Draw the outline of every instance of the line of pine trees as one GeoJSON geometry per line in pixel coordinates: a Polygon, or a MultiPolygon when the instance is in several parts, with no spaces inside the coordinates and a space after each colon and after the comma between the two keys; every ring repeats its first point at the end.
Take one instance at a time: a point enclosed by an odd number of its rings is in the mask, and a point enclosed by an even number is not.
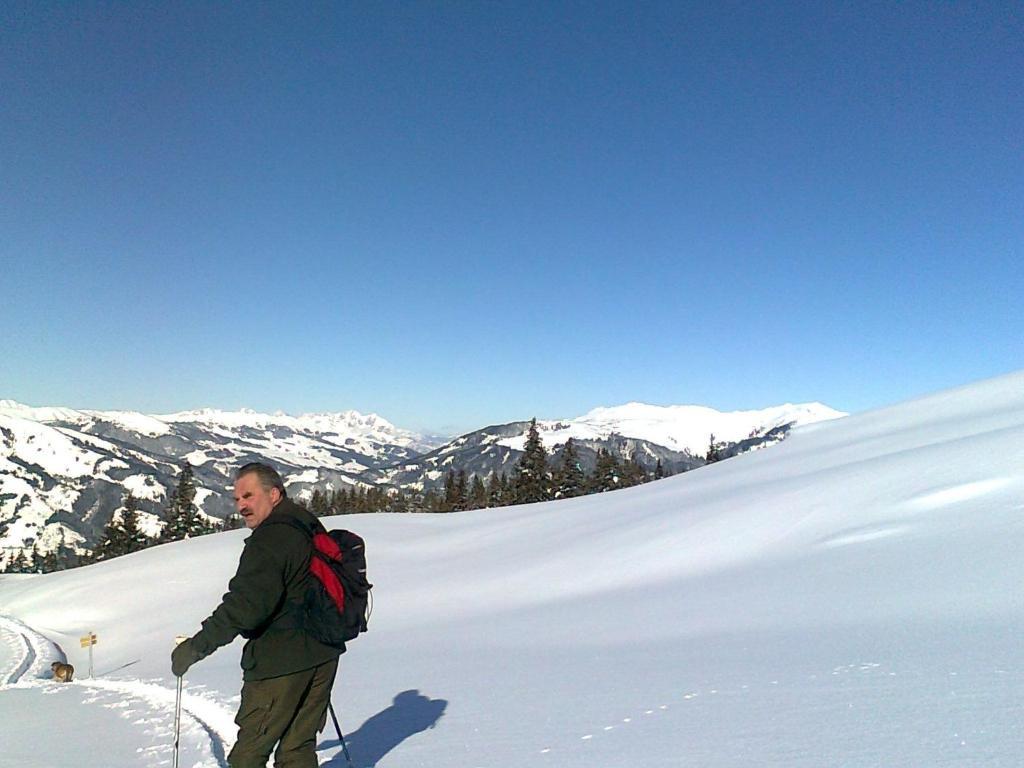
{"type": "Polygon", "coordinates": [[[571,438],[565,443],[556,462],[552,465],[533,418],[528,430],[523,454],[510,474],[491,472],[485,483],[477,474],[468,479],[465,470],[447,472],[443,493],[428,494],[427,511],[446,512],[529,503],[575,497],[633,486],[668,476],[660,460],[652,472],[637,462],[635,457],[623,460],[611,451],[603,448],[598,450],[594,472],[587,474],[582,467],[576,445],[571,438]]]}
{"type": "Polygon", "coordinates": [[[77,560],[74,549],[68,546],[61,531],[59,542],[55,549],[45,553],[40,552],[35,542],[27,555],[24,550],[20,550],[14,555],[8,558],[5,567],[0,567],[0,573],[45,573],[58,570],[64,570],[77,560]]]}
{"type": "Polygon", "coordinates": [[[553,466],[533,418],[528,431],[523,454],[510,474],[492,472],[485,481],[479,475],[450,469],[446,475],[443,489],[412,493],[375,487],[328,490],[314,489],[308,504],[310,510],[319,516],[356,513],[393,512],[427,512],[442,513],[513,505],[580,496],[623,488],[669,476],[659,459],[653,471],[646,469],[633,458],[624,460],[611,451],[599,448],[594,472],[587,474],[582,467],[577,449],[571,437],[565,444],[553,466]]]}
{"type": "Polygon", "coordinates": [[[319,516],[365,513],[421,511],[415,506],[415,496],[398,491],[375,487],[356,487],[325,491],[314,489],[309,500],[305,505],[310,511],[319,516]]]}

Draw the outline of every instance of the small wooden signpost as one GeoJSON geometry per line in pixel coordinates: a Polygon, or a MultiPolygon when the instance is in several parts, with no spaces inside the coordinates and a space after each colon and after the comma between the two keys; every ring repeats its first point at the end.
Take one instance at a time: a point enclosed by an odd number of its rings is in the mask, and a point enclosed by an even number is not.
{"type": "Polygon", "coordinates": [[[93,632],[90,633],[81,637],[80,642],[82,648],[88,647],[89,651],[89,678],[93,678],[93,648],[97,643],[97,635],[93,632]]]}

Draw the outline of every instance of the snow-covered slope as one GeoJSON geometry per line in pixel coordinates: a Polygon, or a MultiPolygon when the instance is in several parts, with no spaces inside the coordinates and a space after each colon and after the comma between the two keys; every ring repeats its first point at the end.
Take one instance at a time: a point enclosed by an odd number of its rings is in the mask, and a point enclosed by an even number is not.
{"type": "Polygon", "coordinates": [[[755,433],[764,433],[784,425],[796,426],[839,418],[846,415],[820,403],[790,404],[759,410],[722,412],[706,407],[690,405],[658,406],[635,402],[616,407],[595,409],[568,423],[548,423],[542,433],[542,439],[551,443],[562,443],[570,436],[577,440],[601,438],[614,433],[645,440],[679,451],[687,451],[696,455],[706,453],[710,437],[713,433],[717,441],[737,442],[755,433]]]}
{"type": "MultiPolygon", "coordinates": [[[[580,417],[567,421],[538,421],[538,431],[546,447],[551,448],[571,438],[576,441],[603,440],[614,434],[647,441],[679,451],[701,456],[707,451],[711,434],[717,441],[736,442],[757,433],[762,434],[780,426],[794,426],[839,418],[847,415],[819,403],[789,404],[761,410],[722,412],[707,407],[690,405],[658,406],[635,402],[621,406],[597,408],[580,417]]],[[[526,438],[521,435],[501,441],[502,445],[521,451],[526,438]]]]}
{"type": "MultiPolygon", "coordinates": [[[[885,409],[798,428],[779,446],[640,487],[565,501],[448,515],[355,516],[334,521],[365,535],[376,599],[370,632],[345,654],[334,697],[357,767],[400,768],[440,764],[457,768],[522,765],[747,768],[1018,766],[1024,747],[1020,690],[1024,687],[1024,560],[1024,374],[1015,374],[885,409]]],[[[162,764],[169,756],[173,696],[167,660],[174,634],[191,631],[218,602],[247,532],[238,531],[164,546],[76,571],[29,577],[0,577],[0,605],[13,618],[0,623],[0,722],[4,722],[5,756],[15,765],[43,765],[56,717],[68,754],[83,754],[101,733],[109,767],[162,764]],[[76,638],[90,629],[99,635],[97,681],[60,686],[45,679],[53,640],[81,671],[87,664],[76,638]]],[[[230,721],[239,684],[237,645],[198,664],[186,679],[184,765],[217,766],[233,737],[230,721]]],[[[337,768],[346,765],[329,726],[321,740],[321,761],[337,768]]]]}

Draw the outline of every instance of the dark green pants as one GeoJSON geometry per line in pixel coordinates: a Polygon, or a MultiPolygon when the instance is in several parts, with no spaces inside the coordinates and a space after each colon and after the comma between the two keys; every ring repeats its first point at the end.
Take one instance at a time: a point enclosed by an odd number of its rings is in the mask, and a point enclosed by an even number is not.
{"type": "Polygon", "coordinates": [[[235,721],[239,727],[238,739],[227,758],[231,768],[264,768],[276,743],[274,768],[317,768],[318,763],[315,750],[317,733],[324,727],[338,660],[334,659],[311,669],[275,678],[243,682],[240,707],[235,721]]]}

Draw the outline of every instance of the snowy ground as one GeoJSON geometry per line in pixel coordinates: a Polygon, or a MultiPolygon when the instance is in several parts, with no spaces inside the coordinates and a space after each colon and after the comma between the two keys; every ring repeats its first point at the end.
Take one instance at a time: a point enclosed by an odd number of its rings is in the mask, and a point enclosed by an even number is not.
{"type": "MultiPolygon", "coordinates": [[[[1023,753],[1024,624],[1024,374],[1015,374],[898,406],[802,428],[781,445],[646,486],[584,499],[451,515],[360,516],[336,519],[367,538],[376,603],[370,631],[345,654],[334,697],[356,766],[476,768],[531,766],[859,767],[1020,766],[1023,753]]],[[[161,547],[74,572],[0,579],[0,721],[3,766],[66,766],[92,756],[108,767],[169,765],[174,695],[168,657],[176,633],[192,633],[220,597],[247,532],[237,531],[161,547]],[[74,684],[50,681],[49,663],[65,654],[79,671],[74,684]],[[98,633],[94,680],[85,679],[88,660],[77,639],[90,630],[98,633]]],[[[185,686],[182,766],[219,766],[231,745],[239,679],[237,643],[194,667],[185,686]]],[[[330,725],[320,745],[321,763],[339,768],[345,763],[330,725]]]]}

